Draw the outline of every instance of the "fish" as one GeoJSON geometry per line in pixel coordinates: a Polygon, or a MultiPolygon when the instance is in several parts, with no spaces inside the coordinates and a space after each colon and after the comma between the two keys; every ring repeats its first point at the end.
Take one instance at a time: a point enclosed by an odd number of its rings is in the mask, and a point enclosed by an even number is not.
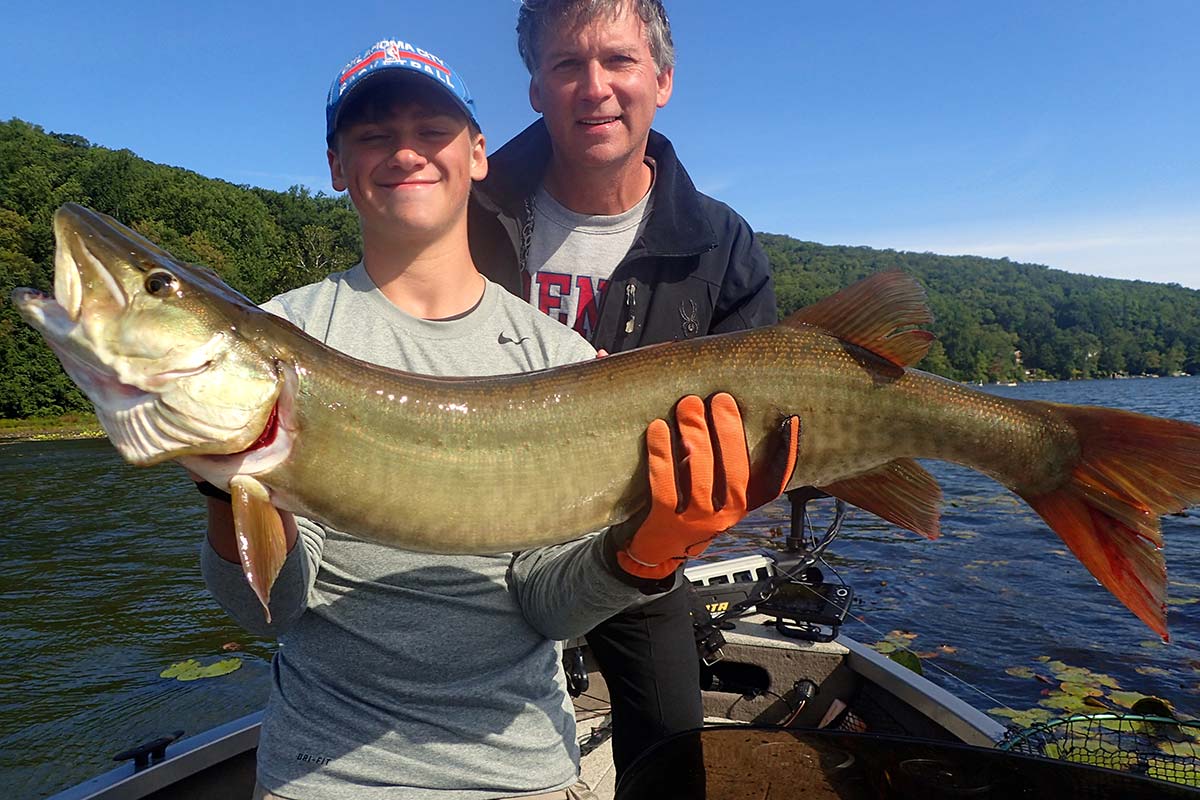
{"type": "MultiPolygon", "coordinates": [[[[53,216],[56,241],[53,295],[22,287],[12,299],[94,405],[98,419],[122,458],[138,466],[174,460],[231,494],[243,569],[264,608],[286,552],[279,509],[299,514],[385,546],[447,554],[501,553],[557,544],[632,518],[649,504],[644,435],[651,420],[669,417],[679,397],[730,392],[741,411],[753,475],[769,474],[784,445],[784,419],[799,418],[798,456],[787,489],[810,485],[929,539],[938,537],[942,489],[917,459],[952,461],[988,475],[1027,501],[1099,582],[1155,632],[1167,640],[1165,563],[1159,517],[1200,503],[1200,425],[1126,411],[997,397],[914,368],[934,341],[923,288],[903,271],[880,271],[768,327],[660,344],[549,370],[493,377],[439,378],[386,369],[336,352],[233,290],[207,267],[184,263],[109,216],[69,203],[53,216]]],[[[754,505],[774,499],[775,490],[755,492],[754,505]]]]}

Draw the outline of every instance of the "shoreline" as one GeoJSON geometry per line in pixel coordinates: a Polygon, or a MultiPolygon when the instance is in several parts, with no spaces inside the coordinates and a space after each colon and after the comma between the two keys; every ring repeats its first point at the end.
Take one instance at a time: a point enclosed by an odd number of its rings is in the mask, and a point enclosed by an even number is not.
{"type": "Polygon", "coordinates": [[[0,420],[0,444],[23,442],[87,439],[102,438],[107,436],[93,414],[70,414],[55,418],[35,418],[20,420],[0,420]]]}

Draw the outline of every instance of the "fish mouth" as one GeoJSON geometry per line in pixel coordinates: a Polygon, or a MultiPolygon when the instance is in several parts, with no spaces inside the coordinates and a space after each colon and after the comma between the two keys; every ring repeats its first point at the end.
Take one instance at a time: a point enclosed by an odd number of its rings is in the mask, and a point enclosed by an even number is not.
{"type": "MultiPolygon", "coordinates": [[[[13,290],[11,299],[25,319],[48,338],[67,340],[77,326],[81,305],[81,299],[74,301],[74,315],[55,297],[39,290],[23,287],[13,290]]],[[[79,276],[76,272],[76,284],[79,276]]],[[[56,283],[58,270],[56,266],[56,283]]]]}
{"type": "Polygon", "coordinates": [[[122,348],[121,317],[131,311],[132,300],[118,278],[117,270],[150,271],[154,254],[150,249],[144,254],[121,244],[120,232],[109,228],[102,216],[78,206],[64,206],[55,215],[54,295],[32,288],[17,288],[12,294],[13,302],[26,321],[38,331],[70,377],[92,403],[100,423],[122,456],[132,463],[146,466],[166,459],[179,449],[194,449],[211,440],[223,440],[240,431],[197,419],[185,410],[188,398],[177,387],[218,366],[231,344],[221,330],[195,345],[159,347],[152,339],[140,341],[131,351],[122,348]]]}
{"type": "Polygon", "coordinates": [[[99,423],[123,458],[136,465],[150,465],[169,459],[179,448],[192,448],[212,440],[222,441],[233,432],[204,422],[176,407],[157,388],[165,388],[179,380],[200,374],[212,368],[214,360],[210,358],[195,366],[183,368],[178,367],[142,376],[144,388],[122,379],[120,371],[104,363],[93,351],[81,346],[70,336],[61,338],[51,335],[48,331],[61,326],[68,315],[61,306],[43,295],[43,302],[34,307],[49,324],[44,339],[59,360],[67,374],[92,402],[99,423]]]}
{"type": "MultiPolygon", "coordinates": [[[[82,284],[79,271],[71,259],[60,259],[56,252],[55,296],[24,286],[13,291],[12,300],[27,321],[43,335],[46,342],[60,359],[73,379],[78,375],[85,381],[75,380],[91,399],[98,400],[89,387],[93,387],[99,395],[124,397],[150,393],[155,389],[174,381],[198,375],[211,368],[226,348],[223,333],[217,332],[207,341],[184,356],[181,365],[179,353],[169,352],[164,357],[174,357],[172,366],[156,371],[144,371],[134,379],[130,370],[122,370],[120,359],[114,359],[111,366],[91,342],[84,324],[82,309],[82,284]]],[[[102,273],[109,276],[108,289],[124,300],[124,296],[107,271],[102,269],[102,273]]]]}
{"type": "Polygon", "coordinates": [[[71,228],[69,224],[75,217],[61,211],[55,214],[54,223],[56,240],[60,243],[55,249],[55,267],[54,290],[55,299],[71,320],[78,321],[83,313],[83,272],[87,271],[91,286],[100,286],[105,290],[118,313],[125,310],[129,304],[129,298],[109,269],[94,255],[78,229],[71,228]]]}

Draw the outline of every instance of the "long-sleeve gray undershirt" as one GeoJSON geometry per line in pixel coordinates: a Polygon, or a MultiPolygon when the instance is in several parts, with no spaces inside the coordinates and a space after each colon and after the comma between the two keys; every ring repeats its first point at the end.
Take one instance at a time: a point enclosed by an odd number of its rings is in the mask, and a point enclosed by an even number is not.
{"type": "MultiPolygon", "coordinates": [[[[201,564],[210,590],[232,617],[253,633],[277,636],[281,644],[273,663],[273,683],[259,747],[259,779],[266,789],[288,797],[486,800],[564,788],[576,780],[578,764],[574,719],[556,640],[577,636],[643,596],[611,575],[601,558],[602,537],[594,536],[517,555],[445,556],[396,550],[361,540],[299,517],[299,538],[271,592],[271,626],[238,567],[204,545],[201,564]]],[[[425,321],[405,314],[382,296],[361,265],[273,299],[265,306],[341,352],[386,366],[434,375],[491,375],[553,367],[595,357],[586,340],[490,282],[478,307],[451,321],[425,321]]],[[[380,475],[404,492],[404,475],[380,475]]]]}

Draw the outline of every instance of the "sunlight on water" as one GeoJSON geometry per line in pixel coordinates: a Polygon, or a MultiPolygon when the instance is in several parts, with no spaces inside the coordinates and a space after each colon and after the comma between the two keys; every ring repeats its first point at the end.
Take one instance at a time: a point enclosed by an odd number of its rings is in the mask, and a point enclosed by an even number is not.
{"type": "Polygon", "coordinates": [[[9,796],[39,797],[115,766],[111,756],[124,748],[181,728],[191,735],[260,708],[266,697],[270,653],[275,645],[253,640],[226,618],[209,596],[199,575],[198,558],[203,520],[201,499],[177,467],[135,469],[124,464],[107,441],[81,441],[0,445],[0,515],[18,523],[6,532],[6,568],[0,576],[0,765],[9,796]],[[221,647],[237,642],[243,669],[218,679],[185,683],[158,677],[169,665],[192,657],[206,662],[231,655],[221,647]]]}
{"type": "MultiPolygon", "coordinates": [[[[202,501],[176,466],[136,469],[123,464],[106,441],[0,444],[0,514],[8,522],[5,569],[0,574],[0,768],[11,796],[40,797],[112,767],[112,753],[178,728],[192,734],[258,709],[265,701],[272,643],[255,640],[228,621],[206,592],[197,567],[203,519],[202,501]],[[233,656],[243,660],[242,669],[217,678],[184,682],[159,675],[173,664],[193,658],[204,664],[233,656]]],[[[1172,600],[1169,621],[1174,642],[1162,647],[1153,634],[1098,585],[1032,511],[1006,490],[974,472],[943,464],[929,464],[946,491],[942,539],[931,543],[857,510],[830,551],[830,563],[860,598],[844,633],[871,644],[897,629],[913,634],[909,647],[927,656],[925,675],[979,708],[1037,706],[1047,687],[1019,667],[1036,667],[1042,657],[1112,675],[1125,689],[1169,698],[1183,713],[1200,714],[1200,621],[1190,603],[1200,601],[1200,510],[1164,520],[1172,600]]],[[[1034,384],[990,389],[1009,397],[1099,404],[1200,421],[1200,378],[1034,384]]],[[[788,525],[788,509],[776,503],[756,513],[714,548],[729,554],[762,546],[771,529],[788,525]]]]}

